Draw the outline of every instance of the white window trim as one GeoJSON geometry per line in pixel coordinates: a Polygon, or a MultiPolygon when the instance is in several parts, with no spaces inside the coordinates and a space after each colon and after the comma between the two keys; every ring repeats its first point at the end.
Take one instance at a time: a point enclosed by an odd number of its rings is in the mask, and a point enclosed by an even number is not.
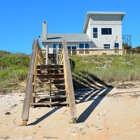
{"type": "Polygon", "coordinates": [[[73,51],[72,46],[75,46],[76,46],[76,49],[73,50],[77,50],[77,46],[78,45],[70,45],[72,44],[68,45],[67,43],[67,47],[70,46],[71,46],[71,47],[72,48],[67,50],[71,52],[71,56],[72,54],[72,49],[73,51]]]}
{"type": "MultiPolygon", "coordinates": [[[[90,44],[88,43],[79,43],[78,46],[78,50],[83,49],[84,53],[82,54],[81,54],[78,52],[79,55],[81,55],[85,54],[85,50],[88,49],[90,49],[90,44]],[[84,44],[84,48],[79,48],[79,44],[84,44]],[[89,46],[89,48],[85,48],[85,44],[88,44],[89,46]]],[[[89,53],[90,55],[90,52],[89,53]]]]}

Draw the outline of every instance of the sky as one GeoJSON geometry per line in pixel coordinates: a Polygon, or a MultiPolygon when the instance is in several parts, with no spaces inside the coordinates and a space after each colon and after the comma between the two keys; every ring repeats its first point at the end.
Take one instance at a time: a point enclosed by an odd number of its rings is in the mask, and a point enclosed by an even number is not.
{"type": "Polygon", "coordinates": [[[130,0],[132,1],[126,0],[87,0],[0,0],[0,50],[10,51],[16,53],[23,53],[30,54],[32,46],[33,40],[34,38],[38,38],[42,32],[42,22],[46,21],[48,24],[48,33],[82,33],[84,25],[86,14],[88,11],[99,12],[125,12],[126,14],[122,22],[122,27],[123,35],[132,35],[132,47],[140,46],[140,7],[140,0],[130,0]]]}

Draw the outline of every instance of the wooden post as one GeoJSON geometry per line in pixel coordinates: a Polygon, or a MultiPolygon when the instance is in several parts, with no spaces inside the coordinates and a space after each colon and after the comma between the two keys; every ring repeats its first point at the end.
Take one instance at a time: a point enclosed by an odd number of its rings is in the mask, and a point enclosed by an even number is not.
{"type": "Polygon", "coordinates": [[[72,123],[76,123],[77,114],[76,107],[74,92],[73,85],[71,70],[69,59],[68,51],[67,47],[67,43],[66,40],[63,40],[62,44],[63,46],[63,50],[62,52],[64,56],[63,58],[64,62],[65,81],[66,91],[67,95],[68,93],[68,98],[69,102],[70,110],[71,115],[72,123]]]}
{"type": "Polygon", "coordinates": [[[56,51],[56,64],[58,64],[58,55],[59,51],[58,50],[58,46],[57,44],[56,51]]]}
{"type": "Polygon", "coordinates": [[[28,75],[26,90],[25,98],[24,101],[22,115],[22,124],[23,126],[27,125],[28,117],[29,119],[29,114],[30,102],[32,91],[33,85],[32,87],[33,77],[34,71],[35,59],[37,51],[36,52],[38,41],[36,38],[33,43],[32,50],[31,58],[30,59],[30,63],[28,75]]]}
{"type": "Polygon", "coordinates": [[[47,44],[46,49],[46,66],[48,63],[48,57],[49,49],[47,44]]]}

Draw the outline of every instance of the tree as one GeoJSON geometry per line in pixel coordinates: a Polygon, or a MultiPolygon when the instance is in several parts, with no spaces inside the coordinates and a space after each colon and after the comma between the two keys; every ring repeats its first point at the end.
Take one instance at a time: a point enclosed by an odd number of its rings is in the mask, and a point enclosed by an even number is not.
{"type": "Polygon", "coordinates": [[[123,43],[122,45],[123,49],[130,49],[133,48],[129,45],[127,44],[129,43],[123,43]]]}
{"type": "Polygon", "coordinates": [[[137,46],[136,49],[140,49],[140,46],[137,46]]]}

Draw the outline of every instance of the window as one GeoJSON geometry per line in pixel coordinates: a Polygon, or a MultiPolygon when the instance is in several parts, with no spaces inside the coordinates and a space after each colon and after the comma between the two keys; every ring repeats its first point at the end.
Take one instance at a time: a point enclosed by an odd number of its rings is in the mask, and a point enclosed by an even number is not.
{"type": "Polygon", "coordinates": [[[104,49],[110,49],[110,44],[104,44],[104,49]]]}
{"type": "Polygon", "coordinates": [[[79,48],[84,49],[84,44],[79,44],[79,48]]]}
{"type": "Polygon", "coordinates": [[[58,47],[60,50],[62,48],[62,44],[53,44],[53,48],[56,49],[58,47]]]}
{"type": "Polygon", "coordinates": [[[72,46],[72,49],[75,50],[76,50],[76,46],[72,46]]]}
{"type": "Polygon", "coordinates": [[[89,48],[89,44],[85,43],[85,48],[89,48]]]}
{"type": "Polygon", "coordinates": [[[88,43],[80,43],[79,46],[79,54],[89,54],[88,48],[89,50],[90,46],[88,43]],[[80,49],[81,49],[81,50],[80,51],[80,49]],[[83,49],[84,49],[84,50],[83,51],[83,49]]]}
{"type": "Polygon", "coordinates": [[[56,48],[57,44],[53,44],[53,48],[56,48]]]}
{"type": "Polygon", "coordinates": [[[101,30],[101,34],[104,35],[112,35],[112,28],[102,28],[101,30]]]}
{"type": "Polygon", "coordinates": [[[52,49],[54,55],[55,54],[57,53],[57,49],[61,49],[62,48],[62,44],[56,43],[57,44],[52,44],[53,50],[52,49]]]}
{"type": "Polygon", "coordinates": [[[98,28],[93,28],[93,38],[98,38],[98,28]]]}
{"type": "Polygon", "coordinates": [[[90,48],[88,43],[80,43],[79,45],[79,49],[86,49],[90,48]]]}
{"type": "Polygon", "coordinates": [[[75,45],[71,45],[67,46],[68,50],[68,54],[71,55],[76,55],[77,53],[76,48],[78,47],[75,45]]]}
{"type": "Polygon", "coordinates": [[[59,49],[63,48],[62,47],[62,44],[59,44],[59,49]]]}
{"type": "Polygon", "coordinates": [[[119,43],[114,43],[114,45],[115,49],[119,49],[119,43]]]}
{"type": "Polygon", "coordinates": [[[67,46],[68,49],[71,49],[71,46],[67,46]]]}

